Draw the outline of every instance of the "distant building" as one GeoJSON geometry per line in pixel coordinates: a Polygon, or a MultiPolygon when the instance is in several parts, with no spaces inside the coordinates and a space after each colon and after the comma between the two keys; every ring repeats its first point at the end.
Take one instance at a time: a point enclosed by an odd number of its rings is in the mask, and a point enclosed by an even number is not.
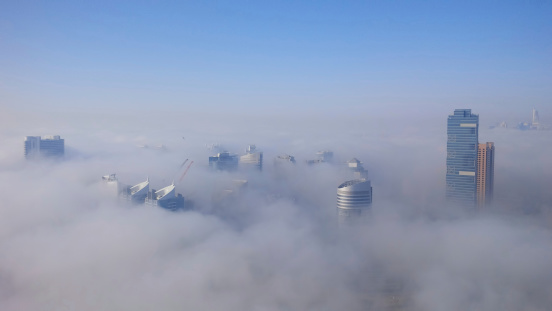
{"type": "Polygon", "coordinates": [[[348,169],[352,172],[355,179],[364,179],[368,178],[368,171],[363,167],[362,162],[355,158],[351,159],[352,160],[347,161],[347,165],[348,169]]]}
{"type": "Polygon", "coordinates": [[[107,187],[109,193],[115,197],[120,194],[119,193],[119,182],[116,176],[116,174],[109,174],[111,175],[106,175],[102,177],[102,179],[104,183],[107,187]]]}
{"type": "Polygon", "coordinates": [[[333,160],[333,152],[328,150],[324,150],[326,151],[319,151],[315,154],[317,155],[317,159],[321,161],[322,162],[332,162],[333,160]]]}
{"type": "Polygon", "coordinates": [[[222,152],[217,154],[217,156],[213,156],[209,157],[209,165],[212,169],[224,171],[233,171],[237,169],[238,165],[238,159],[237,155],[231,154],[227,152],[222,152]]]}
{"type": "Polygon", "coordinates": [[[168,186],[156,191],[154,189],[148,192],[145,202],[146,205],[157,206],[172,211],[183,210],[185,207],[184,197],[180,194],[177,195],[175,189],[176,188],[174,184],[168,186]]]}
{"type": "Polygon", "coordinates": [[[476,204],[477,182],[476,183],[478,144],[478,138],[479,116],[471,113],[471,109],[456,109],[453,115],[448,116],[447,129],[447,148],[446,171],[446,197],[448,202],[457,205],[473,208],[476,204]]]}
{"type": "Polygon", "coordinates": [[[125,187],[122,192],[121,195],[126,199],[134,203],[140,204],[144,203],[149,191],[149,177],[147,180],[131,187],[125,187]]]}
{"type": "Polygon", "coordinates": [[[167,151],[167,147],[163,144],[152,146],[150,146],[146,144],[142,145],[137,145],[137,147],[144,149],[151,149],[163,151],[167,151]]]}
{"type": "Polygon", "coordinates": [[[522,122],[518,123],[517,128],[517,129],[522,130],[550,130],[550,126],[541,123],[540,121],[539,114],[537,110],[533,108],[532,113],[532,118],[531,122],[522,122]]]}
{"type": "Polygon", "coordinates": [[[294,156],[284,154],[277,156],[274,160],[274,166],[273,177],[277,179],[285,179],[295,175],[297,167],[296,166],[296,161],[294,156]]]}
{"type": "Polygon", "coordinates": [[[477,203],[480,208],[486,205],[490,205],[492,203],[494,186],[494,167],[495,147],[493,142],[486,142],[478,145],[478,158],[477,181],[477,203]]]}
{"type": "Polygon", "coordinates": [[[247,149],[246,150],[246,154],[240,157],[239,162],[240,168],[253,168],[262,171],[263,163],[263,153],[259,151],[256,150],[256,146],[254,145],[249,145],[247,149]]]}
{"type": "Polygon", "coordinates": [[[26,136],[24,144],[24,153],[26,158],[28,159],[44,157],[64,157],[64,139],[62,139],[57,135],[55,136],[46,136],[42,138],[39,136],[26,136]]]}
{"type": "Polygon", "coordinates": [[[275,165],[279,165],[284,163],[288,163],[295,164],[296,162],[294,156],[284,154],[276,157],[274,161],[275,165]]]}
{"type": "Polygon", "coordinates": [[[213,193],[212,200],[213,204],[220,206],[226,206],[233,203],[241,194],[243,194],[248,185],[248,181],[241,179],[236,179],[226,183],[222,187],[222,189],[218,190],[213,193]]]}
{"type": "Polygon", "coordinates": [[[371,181],[364,179],[357,179],[353,180],[347,181],[338,186],[337,191],[337,201],[338,223],[342,226],[354,221],[370,210],[372,203],[372,192],[371,181]]]}
{"type": "Polygon", "coordinates": [[[191,209],[192,202],[186,201],[182,195],[176,193],[176,188],[174,183],[157,191],[154,189],[150,190],[150,185],[149,178],[145,181],[132,186],[128,186],[120,183],[114,174],[101,177],[103,181],[108,187],[111,192],[117,192],[120,199],[128,201],[137,204],[145,204],[151,206],[160,207],[168,210],[175,211],[191,209]]]}
{"type": "Polygon", "coordinates": [[[312,160],[308,160],[305,162],[309,165],[311,165],[321,163],[331,163],[333,160],[333,152],[331,151],[326,150],[324,151],[318,151],[316,154],[316,159],[312,160]]]}
{"type": "Polygon", "coordinates": [[[533,107],[532,114],[532,128],[537,129],[539,128],[540,124],[539,120],[539,116],[538,111],[534,108],[533,107]]]}

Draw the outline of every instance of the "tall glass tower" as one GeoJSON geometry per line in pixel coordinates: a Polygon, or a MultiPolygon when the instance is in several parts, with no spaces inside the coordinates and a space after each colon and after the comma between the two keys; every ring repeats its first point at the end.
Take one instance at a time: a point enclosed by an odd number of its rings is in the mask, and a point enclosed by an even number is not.
{"type": "Polygon", "coordinates": [[[62,157],[64,154],[64,139],[61,139],[59,135],[54,136],[45,136],[43,139],[39,136],[26,136],[24,144],[24,152],[27,159],[42,157],[62,157]]]}
{"type": "Polygon", "coordinates": [[[471,109],[456,109],[453,115],[448,116],[447,129],[447,150],[446,173],[446,199],[450,203],[467,207],[475,207],[477,198],[477,180],[476,176],[477,172],[478,154],[478,130],[479,116],[471,113],[471,109]]]}

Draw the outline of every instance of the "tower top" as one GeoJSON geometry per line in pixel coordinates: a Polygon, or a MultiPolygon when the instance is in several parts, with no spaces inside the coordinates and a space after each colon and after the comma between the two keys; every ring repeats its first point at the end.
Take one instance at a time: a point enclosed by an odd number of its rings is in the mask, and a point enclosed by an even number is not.
{"type": "Polygon", "coordinates": [[[477,116],[476,114],[472,114],[471,109],[455,109],[453,115],[456,116],[470,117],[471,116],[477,116]]]}

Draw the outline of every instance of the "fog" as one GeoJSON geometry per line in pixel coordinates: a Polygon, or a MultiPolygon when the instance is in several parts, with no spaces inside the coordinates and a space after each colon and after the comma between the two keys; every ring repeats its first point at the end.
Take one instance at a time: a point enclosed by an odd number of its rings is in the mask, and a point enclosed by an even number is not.
{"type": "Polygon", "coordinates": [[[496,146],[495,183],[495,205],[474,214],[446,206],[444,199],[446,143],[446,115],[453,110],[410,119],[407,115],[398,116],[294,115],[190,113],[165,111],[100,114],[27,112],[7,111],[1,118],[0,182],[3,195],[0,211],[0,310],[442,310],[548,310],[552,302],[552,197],[549,190],[552,183],[552,132],[480,128],[479,142],[494,141],[496,146]],[[373,210],[364,223],[349,227],[336,226],[336,187],[349,177],[339,164],[354,157],[360,159],[368,171],[374,193],[373,210]],[[102,185],[101,175],[116,173],[121,183],[132,185],[149,178],[152,188],[159,189],[175,181],[178,193],[194,204],[191,211],[173,212],[119,200],[102,185]],[[254,144],[264,153],[264,172],[214,172],[208,168],[208,157],[216,152],[207,148],[216,144],[233,153],[242,154],[247,145],[254,144]],[[23,138],[29,135],[60,135],[65,139],[66,157],[62,160],[26,161],[23,156],[23,138]],[[246,189],[234,197],[217,200],[217,194],[234,179],[248,179],[246,189]],[[333,150],[335,164],[305,165],[320,150],[333,150]],[[297,165],[276,170],[272,159],[281,154],[295,155],[297,165]],[[185,158],[195,161],[181,183],[183,169],[179,168],[185,158]]]}

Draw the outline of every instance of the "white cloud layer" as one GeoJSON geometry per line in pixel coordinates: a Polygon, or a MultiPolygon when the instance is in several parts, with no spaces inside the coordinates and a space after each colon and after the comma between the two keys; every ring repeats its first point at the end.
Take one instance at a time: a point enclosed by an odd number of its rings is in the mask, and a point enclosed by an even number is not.
{"type": "Polygon", "coordinates": [[[340,120],[325,124],[309,119],[270,120],[210,120],[204,116],[173,116],[160,121],[157,115],[147,117],[68,119],[2,125],[4,146],[0,153],[0,183],[3,195],[0,211],[0,309],[9,311],[38,310],[382,310],[397,308],[412,310],[547,310],[552,303],[552,265],[551,196],[548,190],[552,180],[550,132],[480,131],[480,141],[496,141],[496,206],[477,215],[466,215],[444,206],[444,121],[438,126],[364,124],[340,120]],[[369,171],[374,189],[373,212],[365,226],[338,229],[335,225],[335,192],[345,173],[329,165],[308,167],[302,163],[320,149],[332,149],[338,162],[358,157],[369,171]],[[139,183],[149,176],[154,188],[164,187],[181,174],[178,167],[186,157],[196,162],[176,189],[194,202],[195,211],[173,213],[144,206],[130,206],[111,197],[100,184],[100,176],[114,172],[127,184],[139,183]],[[206,167],[210,152],[204,146],[218,142],[237,154],[250,142],[265,150],[265,169],[263,174],[234,175],[209,171],[206,167]],[[25,162],[22,157],[23,136],[57,134],[66,139],[67,159],[61,162],[25,162]],[[219,205],[211,198],[227,181],[241,176],[250,180],[246,193],[227,204],[219,205]],[[279,176],[272,166],[273,157],[282,153],[294,154],[299,162],[295,169],[279,176]],[[136,145],[167,145],[167,151],[137,148],[136,145]]]}

